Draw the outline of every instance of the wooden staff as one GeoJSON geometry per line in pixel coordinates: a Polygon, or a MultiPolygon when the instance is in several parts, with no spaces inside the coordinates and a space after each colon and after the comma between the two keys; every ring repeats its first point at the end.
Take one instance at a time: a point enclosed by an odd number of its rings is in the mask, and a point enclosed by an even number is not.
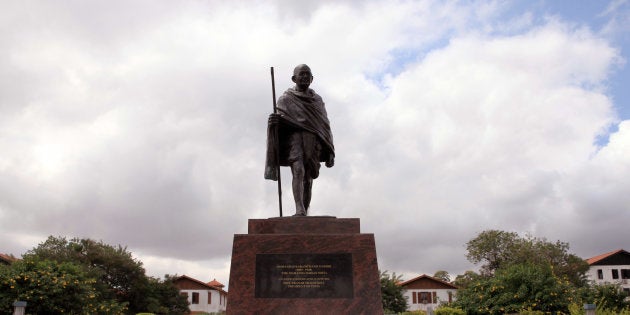
{"type": "MultiPolygon", "coordinates": [[[[280,165],[280,142],[278,128],[279,130],[279,126],[277,123],[274,127],[274,136],[276,140],[276,157],[277,165],[276,163],[277,171],[278,183],[279,209],[280,217],[283,217],[282,204],[282,195],[280,165]]],[[[276,98],[275,88],[274,69],[272,66],[271,68],[272,93],[273,99],[273,113],[275,114],[277,113],[276,98]]]]}

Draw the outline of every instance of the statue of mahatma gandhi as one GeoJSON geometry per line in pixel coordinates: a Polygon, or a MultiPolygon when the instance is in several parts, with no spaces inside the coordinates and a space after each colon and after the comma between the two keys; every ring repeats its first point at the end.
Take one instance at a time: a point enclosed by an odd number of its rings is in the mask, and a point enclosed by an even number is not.
{"type": "Polygon", "coordinates": [[[269,116],[268,125],[267,152],[264,179],[278,180],[279,166],[290,166],[292,174],[292,186],[296,209],[295,216],[306,216],[310,204],[313,179],[319,177],[320,162],[324,162],[327,167],[333,167],[335,158],[333,139],[323,99],[309,87],[313,80],[311,69],[305,63],[295,67],[292,78],[295,86],[286,90],[277,100],[277,112],[269,116]],[[272,131],[277,128],[277,135],[272,131]]]}

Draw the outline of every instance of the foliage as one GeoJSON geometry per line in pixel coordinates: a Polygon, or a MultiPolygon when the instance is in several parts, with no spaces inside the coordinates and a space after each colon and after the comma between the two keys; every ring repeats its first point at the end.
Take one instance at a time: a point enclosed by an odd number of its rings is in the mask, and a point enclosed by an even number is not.
{"type": "Polygon", "coordinates": [[[628,308],[630,305],[626,299],[629,295],[623,291],[619,284],[595,284],[589,288],[585,295],[584,300],[591,304],[595,304],[598,309],[603,309],[615,311],[619,311],[628,308]]]}
{"type": "Polygon", "coordinates": [[[465,315],[466,313],[465,311],[459,308],[452,307],[446,306],[440,306],[434,311],[435,315],[465,315]]]}
{"type": "Polygon", "coordinates": [[[438,271],[437,270],[433,276],[433,277],[441,280],[446,282],[450,282],[450,275],[447,271],[441,270],[438,271]]]}
{"type": "MultiPolygon", "coordinates": [[[[605,308],[597,306],[596,313],[596,315],[630,315],[630,308],[616,310],[610,309],[605,308]]],[[[572,303],[569,307],[569,314],[572,315],[585,315],[585,312],[582,305],[576,303],[572,303]]]]}
{"type": "Polygon", "coordinates": [[[94,288],[95,279],[91,278],[83,271],[81,267],[73,263],[65,262],[60,263],[48,260],[35,260],[27,258],[13,263],[11,266],[0,268],[0,313],[10,314],[13,301],[18,300],[27,301],[29,313],[38,314],[61,314],[65,313],[80,314],[119,314],[125,311],[125,303],[120,303],[115,300],[103,299],[94,288]]]}
{"type": "Polygon", "coordinates": [[[494,230],[486,230],[467,243],[467,258],[473,263],[484,263],[481,268],[481,275],[490,276],[499,269],[512,265],[526,263],[542,266],[551,266],[555,274],[562,278],[566,278],[577,287],[586,286],[586,273],[589,267],[585,261],[576,255],[568,253],[569,244],[560,241],[550,242],[543,238],[538,238],[530,236],[520,237],[517,233],[494,230]]]}
{"type": "Polygon", "coordinates": [[[133,258],[131,253],[126,248],[119,245],[116,247],[106,244],[101,241],[97,242],[89,239],[80,239],[76,238],[69,240],[65,238],[51,236],[44,242],[25,254],[23,258],[34,261],[51,260],[61,263],[71,263],[79,266],[88,277],[95,280],[93,286],[99,298],[103,300],[113,300],[122,305],[127,305],[129,313],[148,312],[159,314],[184,314],[188,312],[188,306],[186,300],[179,293],[170,280],[161,281],[146,276],[141,262],[133,258]]]}
{"type": "Polygon", "coordinates": [[[494,230],[482,231],[476,238],[471,240],[466,244],[468,252],[466,256],[469,261],[475,264],[482,262],[486,263],[480,268],[483,275],[491,275],[496,270],[510,260],[510,253],[514,251],[514,248],[519,238],[517,233],[494,230]]]}
{"type": "Polygon", "coordinates": [[[403,288],[397,284],[401,281],[401,276],[396,276],[396,274],[389,275],[387,271],[383,271],[385,272],[380,272],[380,277],[382,300],[383,308],[386,312],[390,312],[397,313],[406,311],[407,307],[407,302],[403,294],[403,288]]]}
{"type": "Polygon", "coordinates": [[[465,310],[470,314],[493,314],[516,313],[522,310],[550,312],[566,312],[570,303],[576,300],[577,294],[576,290],[570,282],[554,275],[550,266],[542,266],[528,263],[513,265],[496,271],[493,277],[481,277],[465,289],[459,290],[455,304],[465,310]]]}
{"type": "Polygon", "coordinates": [[[401,313],[397,313],[397,314],[404,315],[427,315],[427,312],[422,310],[416,310],[414,311],[406,311],[401,313]]]}
{"type": "Polygon", "coordinates": [[[159,279],[149,278],[149,287],[151,291],[149,295],[151,302],[146,309],[149,311],[158,314],[187,314],[189,311],[187,298],[184,296],[179,294],[179,290],[175,285],[173,281],[176,277],[170,277],[166,274],[164,281],[160,281],[159,279]]]}
{"type": "Polygon", "coordinates": [[[531,310],[531,308],[528,309],[519,311],[518,315],[545,315],[546,313],[542,311],[536,310],[531,310]]]}
{"type": "Polygon", "coordinates": [[[471,283],[473,283],[478,280],[481,276],[473,271],[468,270],[470,271],[466,271],[463,275],[457,275],[453,283],[456,286],[460,289],[464,289],[468,287],[471,283]]]}

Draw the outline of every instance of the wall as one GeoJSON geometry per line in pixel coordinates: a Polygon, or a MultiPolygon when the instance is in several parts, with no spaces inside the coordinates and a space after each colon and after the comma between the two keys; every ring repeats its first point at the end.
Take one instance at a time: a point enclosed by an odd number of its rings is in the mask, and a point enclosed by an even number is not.
{"type": "Polygon", "coordinates": [[[587,275],[588,279],[594,281],[599,284],[608,283],[616,283],[620,284],[625,291],[630,291],[630,276],[626,276],[624,280],[622,269],[628,270],[628,273],[630,273],[630,265],[594,265],[591,266],[587,275]],[[619,279],[613,279],[613,270],[618,270],[619,279]],[[598,279],[598,270],[602,270],[603,275],[603,279],[598,279]]]}
{"type": "Polygon", "coordinates": [[[449,291],[454,302],[456,291],[458,290],[452,289],[410,289],[408,290],[404,290],[403,294],[407,300],[408,309],[409,311],[422,310],[426,311],[429,307],[435,310],[441,303],[445,303],[449,302],[449,291]],[[417,296],[420,292],[428,292],[431,297],[431,303],[424,304],[416,298],[416,304],[413,303],[413,293],[415,292],[417,296]],[[437,301],[433,301],[433,296],[437,297],[437,301]]]}

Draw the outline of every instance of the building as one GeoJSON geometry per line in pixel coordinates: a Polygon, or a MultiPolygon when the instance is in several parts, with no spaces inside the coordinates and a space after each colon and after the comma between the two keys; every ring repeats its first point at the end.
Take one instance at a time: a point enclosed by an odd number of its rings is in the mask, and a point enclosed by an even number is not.
{"type": "Polygon", "coordinates": [[[0,264],[2,264],[9,265],[18,260],[19,259],[15,258],[12,256],[0,253],[0,264]]]}
{"type": "Polygon", "coordinates": [[[623,290],[630,293],[630,253],[622,249],[621,249],[593,257],[586,260],[590,267],[587,275],[589,280],[591,280],[598,284],[613,283],[620,284],[623,290]]]}
{"type": "Polygon", "coordinates": [[[423,274],[423,275],[398,284],[404,288],[403,293],[407,301],[409,311],[421,310],[426,311],[435,309],[442,303],[448,303],[453,302],[457,291],[457,287],[449,283],[439,279],[423,274]]]}
{"type": "Polygon", "coordinates": [[[174,284],[179,290],[181,294],[187,297],[191,314],[210,313],[210,314],[215,313],[225,312],[227,303],[227,292],[223,290],[224,285],[219,282],[215,279],[213,281],[206,283],[184,275],[174,278],[174,284]]]}

